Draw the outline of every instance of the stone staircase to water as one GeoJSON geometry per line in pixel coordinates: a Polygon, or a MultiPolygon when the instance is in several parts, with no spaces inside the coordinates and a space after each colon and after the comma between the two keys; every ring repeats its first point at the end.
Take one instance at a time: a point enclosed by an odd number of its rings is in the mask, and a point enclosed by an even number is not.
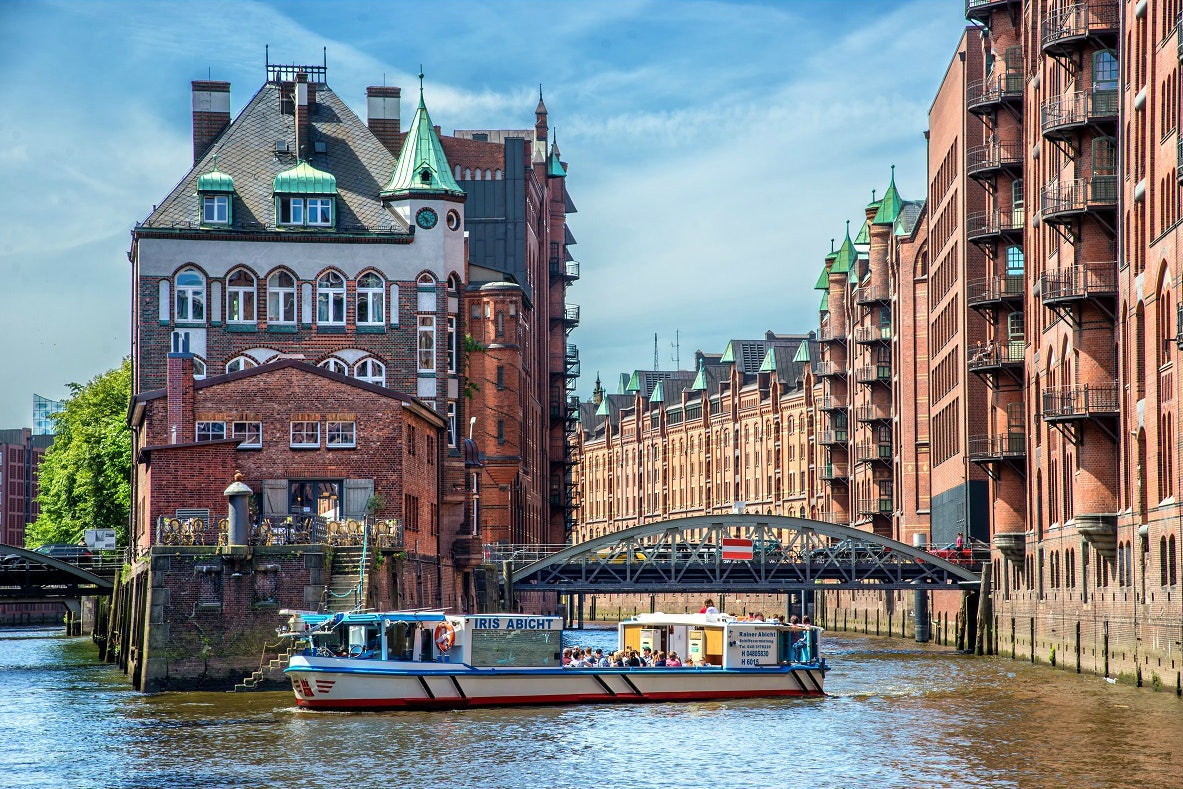
{"type": "MultiPolygon", "coordinates": [[[[345,612],[365,607],[365,591],[363,588],[362,599],[358,598],[358,587],[361,576],[360,570],[363,557],[363,548],[359,546],[339,546],[334,549],[329,582],[325,596],[325,610],[329,612],[345,612]]],[[[373,569],[373,555],[366,555],[364,571],[367,581],[373,569]]]]}
{"type": "Polygon", "coordinates": [[[264,656],[265,662],[261,661],[261,667],[241,682],[234,686],[233,692],[246,692],[254,690],[264,683],[282,683],[287,682],[282,671],[287,667],[293,650],[290,646],[277,652],[275,657],[268,659],[264,656]]]}

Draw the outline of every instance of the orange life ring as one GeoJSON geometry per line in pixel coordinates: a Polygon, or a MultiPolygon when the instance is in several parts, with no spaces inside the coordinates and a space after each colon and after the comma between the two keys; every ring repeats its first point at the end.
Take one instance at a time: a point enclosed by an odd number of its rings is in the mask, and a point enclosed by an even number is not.
{"type": "Polygon", "coordinates": [[[455,642],[455,631],[453,627],[450,623],[444,622],[436,626],[434,633],[434,641],[440,651],[445,652],[449,650],[455,642]]]}

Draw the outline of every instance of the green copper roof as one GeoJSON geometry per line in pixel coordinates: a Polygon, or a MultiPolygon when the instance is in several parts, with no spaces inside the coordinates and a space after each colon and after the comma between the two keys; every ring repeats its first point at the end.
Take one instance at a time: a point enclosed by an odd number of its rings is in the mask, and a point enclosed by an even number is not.
{"type": "Polygon", "coordinates": [[[735,358],[733,344],[729,342],[720,360],[721,363],[735,363],[735,358]]]}
{"type": "Polygon", "coordinates": [[[659,380],[656,385],[649,399],[651,403],[664,403],[664,394],[662,381],[659,380]]]}
{"type": "Polygon", "coordinates": [[[273,184],[273,192],[279,194],[337,194],[336,178],[331,174],[317,169],[306,162],[300,161],[297,165],[276,175],[273,184]]]}
{"type": "Polygon", "coordinates": [[[605,397],[601,402],[596,412],[596,416],[609,416],[609,408],[608,401],[605,397]]]}
{"type": "Polygon", "coordinates": [[[775,355],[773,347],[770,346],[767,351],[758,372],[764,373],[775,371],[776,369],[775,355]]]}
{"type": "Polygon", "coordinates": [[[865,221],[854,241],[855,244],[869,244],[870,242],[869,232],[870,224],[865,221]]]}
{"type": "Polygon", "coordinates": [[[829,271],[827,267],[823,267],[823,268],[815,285],[815,289],[822,290],[828,290],[829,286],[829,271]]]}
{"type": "Polygon", "coordinates": [[[829,292],[827,291],[822,294],[821,302],[820,303],[819,312],[829,312],[829,292]]]}
{"type": "Polygon", "coordinates": [[[557,142],[552,145],[551,153],[547,165],[547,177],[566,177],[566,170],[561,161],[557,142]]]}
{"type": "Polygon", "coordinates": [[[799,346],[793,361],[801,363],[808,363],[810,360],[807,341],[803,341],[799,346]]]}
{"type": "Polygon", "coordinates": [[[218,170],[215,162],[213,171],[200,175],[197,182],[197,191],[202,192],[234,192],[234,187],[233,178],[229,175],[218,170]]]}
{"type": "Polygon", "coordinates": [[[461,196],[465,194],[454,179],[424,102],[421,83],[420,101],[410,125],[391,178],[381,193],[383,197],[419,195],[452,195],[461,196]]]}
{"type": "Polygon", "coordinates": [[[846,235],[844,241],[837,251],[836,258],[829,272],[832,274],[838,273],[843,274],[847,274],[855,261],[856,251],[854,248],[849,232],[849,223],[848,221],[846,235]]]}
{"type": "Polygon", "coordinates": [[[705,391],[706,387],[705,370],[705,366],[700,359],[696,377],[689,389],[691,391],[705,391]]]}
{"type": "Polygon", "coordinates": [[[873,221],[875,225],[885,224],[890,225],[894,223],[902,207],[902,200],[896,188],[894,180],[894,165],[892,165],[892,172],[890,184],[881,201],[873,221]]]}
{"type": "Polygon", "coordinates": [[[635,393],[640,391],[639,371],[634,371],[625,389],[625,393],[635,393]]]}

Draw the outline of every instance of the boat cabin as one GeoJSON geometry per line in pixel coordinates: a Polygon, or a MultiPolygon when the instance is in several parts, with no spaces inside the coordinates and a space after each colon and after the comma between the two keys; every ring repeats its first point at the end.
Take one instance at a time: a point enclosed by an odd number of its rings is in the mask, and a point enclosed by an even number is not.
{"type": "Polygon", "coordinates": [[[280,634],[309,642],[308,655],[369,660],[423,663],[459,663],[477,667],[540,667],[561,665],[562,618],[557,617],[504,614],[451,616],[439,611],[357,612],[332,614],[285,611],[290,617],[287,627],[280,634]]]}
{"type": "Polygon", "coordinates": [[[698,667],[705,665],[734,669],[818,662],[818,628],[807,625],[785,624],[774,621],[740,620],[726,614],[641,614],[619,624],[620,645],[640,651],[648,647],[654,652],[675,652],[698,667]]]}

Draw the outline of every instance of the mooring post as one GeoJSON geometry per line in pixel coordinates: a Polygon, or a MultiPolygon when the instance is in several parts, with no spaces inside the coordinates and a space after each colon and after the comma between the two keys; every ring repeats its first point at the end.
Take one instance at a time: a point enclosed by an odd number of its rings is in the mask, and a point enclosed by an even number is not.
{"type": "MultiPolygon", "coordinates": [[[[914,638],[917,643],[927,643],[931,637],[931,633],[929,617],[929,604],[928,591],[918,586],[914,592],[914,638]]],[[[913,546],[919,549],[924,549],[927,544],[927,535],[922,533],[913,534],[913,546]]]]}
{"type": "Polygon", "coordinates": [[[990,595],[992,572],[992,565],[988,562],[983,562],[977,612],[977,628],[975,650],[976,655],[993,654],[992,624],[993,620],[991,595],[990,595]]]}

